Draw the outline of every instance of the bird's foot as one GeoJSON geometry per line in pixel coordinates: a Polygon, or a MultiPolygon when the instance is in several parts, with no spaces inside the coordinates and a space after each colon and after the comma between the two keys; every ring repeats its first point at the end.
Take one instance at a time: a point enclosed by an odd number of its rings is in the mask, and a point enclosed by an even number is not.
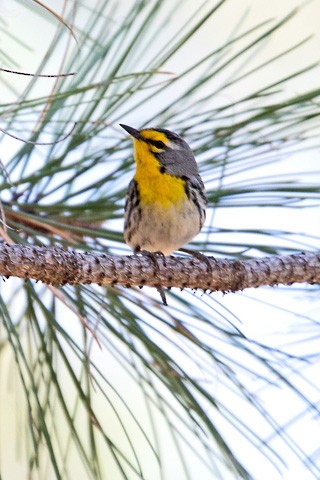
{"type": "Polygon", "coordinates": [[[192,249],[180,248],[179,247],[179,251],[181,251],[190,255],[191,255],[201,261],[205,262],[207,269],[206,267],[208,278],[208,285],[210,285],[212,280],[212,275],[213,271],[212,270],[212,266],[210,261],[208,257],[200,252],[191,250],[192,249]]]}
{"type": "MultiPolygon", "coordinates": [[[[135,252],[135,254],[139,253],[144,256],[148,257],[152,262],[155,268],[155,276],[159,276],[160,271],[158,262],[157,261],[157,257],[161,256],[161,257],[165,258],[165,256],[162,251],[150,252],[146,250],[140,250],[135,252]]],[[[156,288],[160,295],[162,301],[165,306],[168,306],[165,293],[162,286],[157,284],[156,288]]],[[[165,261],[164,259],[164,263],[165,265],[165,261]]]]}

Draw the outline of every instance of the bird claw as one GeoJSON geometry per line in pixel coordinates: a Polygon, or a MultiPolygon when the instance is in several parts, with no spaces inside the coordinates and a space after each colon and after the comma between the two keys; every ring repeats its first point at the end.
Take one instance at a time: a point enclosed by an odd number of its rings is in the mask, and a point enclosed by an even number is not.
{"type": "Polygon", "coordinates": [[[191,255],[201,261],[205,262],[207,267],[208,281],[208,285],[210,285],[212,280],[212,274],[213,272],[211,263],[208,257],[200,252],[191,250],[192,249],[180,248],[179,247],[179,251],[181,251],[190,255],[191,255]]]}
{"type": "MultiPolygon", "coordinates": [[[[143,256],[147,257],[151,260],[155,268],[155,275],[156,277],[160,273],[160,269],[156,258],[158,256],[165,258],[165,256],[162,251],[150,252],[146,250],[138,250],[140,251],[135,253],[139,253],[143,256]]],[[[163,289],[163,287],[158,285],[156,288],[160,295],[162,302],[165,306],[168,306],[165,293],[163,289]]],[[[165,265],[165,260],[164,263],[165,265]]]]}

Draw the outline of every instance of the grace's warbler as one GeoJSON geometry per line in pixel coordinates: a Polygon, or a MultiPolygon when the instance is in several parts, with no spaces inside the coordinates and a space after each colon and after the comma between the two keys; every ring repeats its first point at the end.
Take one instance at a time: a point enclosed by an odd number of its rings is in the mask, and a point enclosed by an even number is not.
{"type": "Polygon", "coordinates": [[[135,253],[142,251],[154,253],[161,253],[166,256],[192,240],[199,232],[205,220],[205,215],[207,200],[203,182],[198,172],[198,168],[193,154],[187,143],[177,134],[164,129],[147,128],[140,131],[126,125],[120,125],[133,137],[136,172],[129,185],[125,205],[125,218],[124,235],[126,243],[132,248],[135,253]]]}

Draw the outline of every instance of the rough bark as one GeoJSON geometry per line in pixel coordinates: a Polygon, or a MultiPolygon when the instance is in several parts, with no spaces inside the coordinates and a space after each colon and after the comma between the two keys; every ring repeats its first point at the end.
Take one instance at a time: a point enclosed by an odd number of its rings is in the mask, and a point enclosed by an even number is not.
{"type": "Polygon", "coordinates": [[[310,252],[284,256],[271,256],[246,260],[216,259],[208,256],[209,262],[193,257],[157,257],[153,259],[148,257],[135,255],[127,256],[118,256],[87,252],[79,252],[57,248],[38,247],[19,245],[2,245],[0,249],[0,275],[7,277],[12,276],[39,281],[49,284],[59,285],[70,284],[88,284],[133,286],[172,287],[187,288],[217,291],[236,291],[251,287],[270,285],[300,283],[320,283],[320,254],[310,252]]]}

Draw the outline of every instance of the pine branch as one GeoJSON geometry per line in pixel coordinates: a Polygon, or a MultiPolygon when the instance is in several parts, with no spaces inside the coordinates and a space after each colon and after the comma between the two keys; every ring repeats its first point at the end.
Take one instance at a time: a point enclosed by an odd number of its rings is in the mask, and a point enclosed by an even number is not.
{"type": "Polygon", "coordinates": [[[320,254],[303,252],[298,254],[279,256],[271,256],[246,260],[217,259],[208,256],[212,271],[208,267],[208,263],[197,258],[191,257],[157,257],[156,262],[147,257],[134,255],[128,256],[118,256],[87,252],[79,252],[52,247],[25,246],[16,244],[0,246],[0,275],[7,277],[14,276],[26,279],[32,279],[49,284],[61,285],[68,284],[88,284],[133,286],[170,287],[201,289],[215,291],[236,291],[251,287],[270,285],[301,283],[320,283],[320,254]]]}

